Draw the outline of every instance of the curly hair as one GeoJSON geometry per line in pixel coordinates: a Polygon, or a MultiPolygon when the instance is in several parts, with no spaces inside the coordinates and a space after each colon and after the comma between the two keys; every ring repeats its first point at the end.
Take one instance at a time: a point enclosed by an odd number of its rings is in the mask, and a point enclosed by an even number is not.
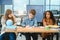
{"type": "Polygon", "coordinates": [[[44,13],[44,17],[46,20],[46,13],[49,12],[50,14],[50,19],[52,19],[54,25],[55,23],[56,22],[52,12],[48,10],[49,11],[45,11],[44,13]]]}

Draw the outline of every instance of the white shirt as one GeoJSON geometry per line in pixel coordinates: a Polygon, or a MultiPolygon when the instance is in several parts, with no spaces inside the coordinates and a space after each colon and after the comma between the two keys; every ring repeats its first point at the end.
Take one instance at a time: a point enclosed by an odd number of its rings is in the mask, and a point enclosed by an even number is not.
{"type": "Polygon", "coordinates": [[[1,22],[2,26],[1,33],[2,34],[6,32],[4,30],[6,26],[4,17],[2,17],[1,22]]]}

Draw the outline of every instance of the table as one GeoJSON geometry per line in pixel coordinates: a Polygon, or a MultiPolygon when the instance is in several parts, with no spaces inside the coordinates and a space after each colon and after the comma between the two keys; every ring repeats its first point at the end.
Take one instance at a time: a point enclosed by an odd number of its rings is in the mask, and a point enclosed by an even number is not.
{"type": "MultiPolygon", "coordinates": [[[[17,26],[18,27],[14,30],[15,29],[5,29],[5,32],[12,32],[16,33],[17,36],[19,32],[24,33],[58,33],[59,31],[60,30],[52,29],[46,30],[45,28],[41,26],[39,27],[29,27],[25,28],[27,27],[17,26]]],[[[58,34],[56,39],[58,40],[59,39],[58,36],[58,34]]]]}
{"type": "Polygon", "coordinates": [[[58,30],[54,30],[52,29],[46,30],[45,28],[39,27],[28,27],[30,28],[22,27],[24,28],[20,27],[17,27],[17,32],[21,32],[26,33],[24,32],[35,33],[53,33],[60,32],[58,30]]]}
{"type": "Polygon", "coordinates": [[[5,32],[15,32],[17,35],[18,32],[27,33],[58,33],[60,31],[58,30],[54,29],[56,30],[52,29],[47,30],[43,27],[26,27],[28,28],[24,27],[19,26],[19,28],[18,26],[15,30],[13,29],[6,29],[5,32]]]}

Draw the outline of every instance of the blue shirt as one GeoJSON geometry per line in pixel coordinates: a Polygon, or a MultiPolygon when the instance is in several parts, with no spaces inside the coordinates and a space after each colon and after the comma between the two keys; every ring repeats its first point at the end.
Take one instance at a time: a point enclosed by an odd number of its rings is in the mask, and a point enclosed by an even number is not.
{"type": "Polygon", "coordinates": [[[29,25],[30,27],[35,26],[37,26],[37,20],[35,18],[31,19],[28,18],[26,19],[22,22],[22,26],[26,26],[29,25]]]}
{"type": "Polygon", "coordinates": [[[7,20],[6,23],[6,28],[9,29],[16,29],[16,26],[13,25],[13,21],[11,20],[7,20]]]}

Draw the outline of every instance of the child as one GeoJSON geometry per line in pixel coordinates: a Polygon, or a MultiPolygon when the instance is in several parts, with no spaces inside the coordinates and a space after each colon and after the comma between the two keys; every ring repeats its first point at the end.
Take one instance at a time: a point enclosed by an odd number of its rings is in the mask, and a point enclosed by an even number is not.
{"type": "MultiPolygon", "coordinates": [[[[36,11],[33,9],[31,10],[30,10],[29,14],[27,19],[26,19],[22,22],[22,26],[29,27],[37,27],[37,20],[35,18],[36,11]]],[[[33,39],[33,40],[37,40],[38,36],[36,33],[27,33],[25,34],[26,40],[31,40],[31,35],[33,39]]]]}
{"type": "Polygon", "coordinates": [[[7,8],[6,14],[3,16],[1,21],[2,27],[1,33],[0,40],[16,40],[16,36],[15,33],[10,32],[8,33],[4,31],[4,28],[8,27],[8,24],[11,28],[11,25],[16,25],[16,21],[15,17],[12,12],[12,10],[8,9],[7,8]],[[11,19],[10,20],[10,21],[7,20],[11,19]],[[11,24],[9,24],[10,22],[11,24]],[[14,23],[12,23],[12,22],[13,22],[14,23]]]}
{"type": "MultiPolygon", "coordinates": [[[[57,25],[54,17],[51,11],[46,11],[44,14],[43,22],[43,26],[53,25],[57,25]]],[[[50,35],[53,35],[50,33],[42,33],[43,40],[45,40],[46,37],[48,37],[47,40],[51,40],[50,39],[50,35]]],[[[53,38],[51,39],[52,40],[53,40],[53,38]]]]}

